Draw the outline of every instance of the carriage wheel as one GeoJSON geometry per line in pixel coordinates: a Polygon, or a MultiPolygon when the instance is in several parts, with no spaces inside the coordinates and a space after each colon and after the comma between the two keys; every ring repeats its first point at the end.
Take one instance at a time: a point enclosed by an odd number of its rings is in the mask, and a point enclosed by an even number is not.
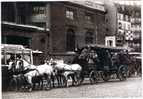
{"type": "Polygon", "coordinates": [[[126,71],[126,68],[125,67],[121,67],[118,72],[118,74],[117,74],[120,81],[123,81],[127,79],[127,75],[128,75],[126,71]]]}
{"type": "Polygon", "coordinates": [[[97,83],[97,76],[95,71],[91,71],[89,76],[90,80],[90,83],[93,84],[97,83]]]}
{"type": "Polygon", "coordinates": [[[106,72],[105,71],[102,75],[102,79],[105,81],[109,81],[110,78],[110,74],[106,72]]]}

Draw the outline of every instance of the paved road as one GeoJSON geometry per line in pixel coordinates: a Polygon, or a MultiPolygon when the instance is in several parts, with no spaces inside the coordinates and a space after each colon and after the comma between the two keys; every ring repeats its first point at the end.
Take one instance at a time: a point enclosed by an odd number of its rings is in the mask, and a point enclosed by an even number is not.
{"type": "Polygon", "coordinates": [[[60,88],[55,88],[51,90],[47,91],[41,91],[23,92],[3,92],[2,94],[2,98],[5,99],[32,99],[49,98],[86,98],[95,98],[114,97],[142,97],[142,79],[138,77],[136,78],[130,78],[126,81],[120,82],[118,80],[114,80],[107,82],[101,82],[95,85],[90,85],[88,81],[84,82],[84,85],[78,86],[78,87],[60,88]]]}

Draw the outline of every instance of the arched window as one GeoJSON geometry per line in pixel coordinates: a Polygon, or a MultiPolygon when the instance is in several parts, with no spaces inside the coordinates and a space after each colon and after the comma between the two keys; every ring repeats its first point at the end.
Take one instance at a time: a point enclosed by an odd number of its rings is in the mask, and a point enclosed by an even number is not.
{"type": "Polygon", "coordinates": [[[93,42],[93,32],[87,31],[85,35],[85,43],[88,44],[92,44],[93,42]]]}
{"type": "Polygon", "coordinates": [[[75,49],[75,33],[73,29],[68,29],[67,32],[67,37],[66,50],[69,51],[74,51],[75,49]]]}

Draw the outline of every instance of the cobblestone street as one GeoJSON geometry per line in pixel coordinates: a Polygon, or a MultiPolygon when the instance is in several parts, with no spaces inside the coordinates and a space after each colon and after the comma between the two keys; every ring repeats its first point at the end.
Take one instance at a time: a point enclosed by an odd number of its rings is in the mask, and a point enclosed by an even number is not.
{"type": "Polygon", "coordinates": [[[89,84],[89,81],[85,81],[83,85],[77,87],[61,88],[55,88],[51,90],[47,91],[42,91],[24,92],[3,92],[2,94],[2,98],[5,99],[28,99],[28,98],[32,99],[49,98],[86,98],[96,98],[113,97],[142,97],[142,79],[138,77],[136,78],[128,78],[127,81],[120,82],[119,80],[112,80],[108,82],[99,82],[98,84],[92,85],[89,84]]]}

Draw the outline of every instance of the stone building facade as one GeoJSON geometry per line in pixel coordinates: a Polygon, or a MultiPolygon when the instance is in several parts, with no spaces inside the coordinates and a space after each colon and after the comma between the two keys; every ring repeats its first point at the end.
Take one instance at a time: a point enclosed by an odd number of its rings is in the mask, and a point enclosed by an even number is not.
{"type": "Polygon", "coordinates": [[[53,3],[49,6],[51,6],[51,37],[52,39],[51,44],[53,49],[51,50],[54,52],[60,52],[65,51],[63,52],[70,51],[75,51],[73,50],[77,47],[81,47],[86,44],[92,44],[90,43],[97,44],[104,44],[105,33],[104,29],[105,21],[104,23],[105,17],[105,12],[97,10],[92,8],[93,9],[77,4],[76,4],[69,2],[55,2],[57,3],[53,3]],[[57,42],[57,38],[58,36],[58,40],[57,42]]]}
{"type": "Polygon", "coordinates": [[[61,53],[73,52],[75,49],[81,47],[86,44],[100,44],[104,45],[105,43],[105,16],[106,12],[104,9],[104,5],[95,4],[96,6],[91,5],[87,3],[83,4],[80,4],[72,2],[64,2],[59,1],[55,2],[2,2],[2,43],[17,44],[21,44],[26,46],[35,50],[40,50],[44,52],[44,57],[47,57],[48,54],[61,53]],[[98,5],[101,9],[102,10],[96,8],[96,7],[98,5]]]}

